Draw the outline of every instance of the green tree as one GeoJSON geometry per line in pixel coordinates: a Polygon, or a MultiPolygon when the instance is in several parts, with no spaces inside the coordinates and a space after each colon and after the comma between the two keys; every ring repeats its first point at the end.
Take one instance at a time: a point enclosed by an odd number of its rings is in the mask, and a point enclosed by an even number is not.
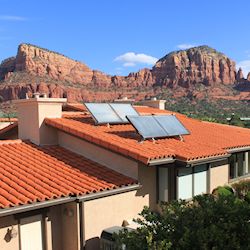
{"type": "Polygon", "coordinates": [[[118,245],[125,244],[129,250],[147,250],[151,249],[158,250],[169,249],[202,250],[241,249],[250,249],[250,205],[245,199],[239,199],[233,195],[221,195],[217,196],[211,195],[196,196],[191,202],[181,201],[174,201],[168,204],[161,205],[161,213],[156,213],[145,207],[141,214],[142,219],[137,220],[141,226],[137,230],[131,231],[123,230],[116,237],[118,245]]]}

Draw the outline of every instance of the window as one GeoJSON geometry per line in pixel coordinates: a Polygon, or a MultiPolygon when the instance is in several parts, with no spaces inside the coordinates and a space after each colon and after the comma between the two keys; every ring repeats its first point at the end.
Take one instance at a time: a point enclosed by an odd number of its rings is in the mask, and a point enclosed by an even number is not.
{"type": "Polygon", "coordinates": [[[207,166],[205,165],[202,165],[194,167],[194,196],[197,195],[204,193],[207,193],[207,166]]]}
{"type": "Polygon", "coordinates": [[[242,152],[233,154],[229,159],[230,171],[230,179],[232,179],[240,177],[245,175],[249,173],[250,169],[250,151],[246,152],[242,152]]]}
{"type": "Polygon", "coordinates": [[[169,176],[168,172],[168,168],[160,167],[159,168],[158,176],[159,184],[158,190],[159,194],[159,201],[162,201],[167,202],[169,199],[168,195],[169,191],[169,185],[168,176],[169,176]]]}
{"type": "Polygon", "coordinates": [[[202,194],[203,193],[207,193],[207,172],[208,166],[205,164],[201,165],[198,165],[192,168],[180,168],[178,171],[177,194],[177,198],[180,199],[187,199],[191,198],[196,195],[202,194]]]}

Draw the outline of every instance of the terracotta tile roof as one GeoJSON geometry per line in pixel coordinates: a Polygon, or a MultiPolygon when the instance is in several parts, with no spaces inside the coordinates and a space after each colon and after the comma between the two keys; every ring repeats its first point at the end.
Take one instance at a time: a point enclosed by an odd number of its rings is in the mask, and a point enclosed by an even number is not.
{"type": "MultiPolygon", "coordinates": [[[[94,122],[90,116],[86,114],[82,114],[78,116],[72,117],[53,119],[46,119],[46,124],[49,125],[103,147],[139,161],[146,164],[151,160],[172,157],[180,160],[189,161],[199,159],[226,155],[228,154],[226,149],[238,147],[250,146],[250,130],[238,127],[213,123],[205,122],[189,118],[184,115],[176,113],[175,114],[191,133],[190,135],[183,136],[184,141],[182,141],[177,138],[172,138],[158,139],[154,142],[149,140],[139,143],[140,138],[131,125],[113,125],[109,128],[106,126],[94,126],[94,122]]],[[[136,107],[137,111],[142,114],[174,113],[170,111],[159,110],[154,108],[150,108],[143,106],[145,107],[136,107]]]]}
{"type": "Polygon", "coordinates": [[[44,201],[63,197],[89,194],[110,189],[114,189],[126,185],[135,184],[136,181],[105,167],[91,161],[83,157],[65,149],[59,146],[49,146],[39,147],[29,142],[23,142],[19,140],[5,141],[0,142],[0,208],[6,208],[19,205],[27,204],[40,201],[44,201]]]}
{"type": "Polygon", "coordinates": [[[16,122],[19,120],[16,118],[0,118],[0,122],[16,122]]]}
{"type": "Polygon", "coordinates": [[[83,112],[88,110],[86,108],[83,104],[79,103],[67,103],[63,106],[63,110],[66,111],[78,111],[83,112]]]}

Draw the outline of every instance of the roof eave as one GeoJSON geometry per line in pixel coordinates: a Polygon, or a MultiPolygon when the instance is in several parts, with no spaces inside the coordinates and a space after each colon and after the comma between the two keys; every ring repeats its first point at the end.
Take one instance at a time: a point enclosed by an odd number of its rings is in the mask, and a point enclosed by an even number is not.
{"type": "Polygon", "coordinates": [[[250,151],[250,146],[245,146],[247,147],[239,147],[235,148],[227,149],[227,152],[231,154],[234,153],[244,151],[250,151]]]}
{"type": "Polygon", "coordinates": [[[166,164],[174,163],[175,161],[176,160],[172,157],[167,157],[169,158],[154,159],[150,160],[148,163],[149,166],[156,166],[166,164]]]}
{"type": "Polygon", "coordinates": [[[221,155],[209,157],[196,159],[187,161],[182,161],[178,160],[180,161],[178,162],[185,163],[190,166],[191,166],[191,167],[196,165],[210,163],[224,160],[229,159],[227,158],[231,156],[231,154],[224,154],[226,155],[221,155]]]}
{"type": "Polygon", "coordinates": [[[106,190],[101,192],[93,193],[85,195],[79,196],[77,197],[77,201],[81,202],[88,201],[100,198],[104,198],[105,197],[119,194],[123,193],[137,190],[141,188],[142,186],[139,184],[133,184],[131,185],[122,187],[110,190],[106,190]]]}
{"type": "Polygon", "coordinates": [[[57,198],[57,199],[42,201],[43,202],[38,202],[26,205],[19,205],[14,207],[8,208],[0,209],[0,217],[26,212],[38,209],[45,208],[57,205],[59,205],[71,202],[78,201],[78,202],[87,201],[95,199],[102,198],[109,196],[127,192],[137,190],[142,187],[141,186],[140,184],[133,184],[131,185],[114,189],[110,190],[103,191],[86,195],[80,196],[57,198]]]}
{"type": "Polygon", "coordinates": [[[64,198],[59,198],[51,200],[41,201],[43,202],[38,202],[26,205],[19,205],[14,207],[8,208],[0,209],[0,217],[16,214],[30,211],[34,210],[48,207],[56,205],[58,205],[74,201],[77,199],[74,197],[62,197],[64,198]]]}

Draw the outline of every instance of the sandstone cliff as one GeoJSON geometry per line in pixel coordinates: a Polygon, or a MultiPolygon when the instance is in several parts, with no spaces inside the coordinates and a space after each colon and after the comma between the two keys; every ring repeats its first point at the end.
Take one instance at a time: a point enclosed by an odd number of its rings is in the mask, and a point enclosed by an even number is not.
{"type": "MultiPolygon", "coordinates": [[[[14,57],[4,60],[0,66],[0,94],[6,100],[19,98],[23,98],[26,92],[30,94],[37,91],[46,93],[50,96],[55,97],[67,97],[71,100],[100,100],[111,100],[119,96],[124,95],[138,99],[144,98],[147,95],[152,95],[160,91],[159,88],[164,88],[173,91],[174,95],[179,96],[186,95],[187,92],[194,91],[195,86],[199,84],[216,89],[216,93],[224,92],[220,90],[222,85],[232,85],[238,81],[242,81],[242,72],[236,73],[235,63],[223,54],[207,46],[201,46],[185,50],[169,53],[158,61],[152,69],[143,69],[135,73],[130,73],[127,77],[119,76],[111,76],[99,71],[91,69],[83,63],[71,59],[61,54],[29,44],[20,44],[16,57],[14,57]]],[[[194,95],[200,96],[198,92],[194,95]]],[[[215,96],[214,91],[210,91],[215,96]]]]}
{"type": "Polygon", "coordinates": [[[174,87],[178,85],[188,88],[197,83],[202,83],[208,86],[218,84],[232,84],[236,82],[236,73],[235,62],[231,60],[223,54],[207,46],[199,46],[187,50],[183,50],[171,53],[160,59],[152,69],[152,73],[155,77],[156,83],[160,85],[164,85],[174,87]]]}

